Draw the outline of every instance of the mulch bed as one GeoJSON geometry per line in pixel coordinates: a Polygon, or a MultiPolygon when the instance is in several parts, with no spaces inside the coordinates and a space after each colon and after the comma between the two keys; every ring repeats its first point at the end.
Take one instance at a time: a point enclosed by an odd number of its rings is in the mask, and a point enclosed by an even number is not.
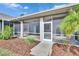
{"type": "Polygon", "coordinates": [[[32,44],[30,45],[24,42],[23,39],[14,38],[16,39],[4,40],[0,40],[0,47],[9,49],[10,50],[23,56],[30,56],[31,49],[39,43],[38,41],[34,44],[32,44]]]}
{"type": "Polygon", "coordinates": [[[55,56],[79,56],[79,47],[73,46],[69,44],[70,45],[58,44],[60,43],[55,43],[52,48],[52,54],[50,55],[55,56]]]}

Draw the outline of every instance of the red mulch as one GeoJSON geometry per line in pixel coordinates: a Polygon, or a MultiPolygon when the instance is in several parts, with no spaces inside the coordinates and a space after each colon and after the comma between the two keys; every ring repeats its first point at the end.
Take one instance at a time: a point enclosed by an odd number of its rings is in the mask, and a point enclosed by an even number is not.
{"type": "Polygon", "coordinates": [[[25,43],[22,39],[14,38],[16,39],[4,40],[0,40],[0,47],[9,49],[10,50],[23,56],[30,56],[31,48],[32,48],[39,43],[38,41],[34,44],[28,45],[30,44],[25,43]]]}
{"type": "Polygon", "coordinates": [[[79,47],[74,46],[70,45],[67,45],[55,43],[52,48],[52,54],[50,55],[55,56],[79,56],[79,47]]]}

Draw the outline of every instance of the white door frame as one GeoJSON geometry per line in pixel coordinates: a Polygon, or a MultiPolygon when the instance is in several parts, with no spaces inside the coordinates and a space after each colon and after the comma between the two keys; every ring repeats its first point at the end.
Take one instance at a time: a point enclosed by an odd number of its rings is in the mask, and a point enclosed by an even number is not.
{"type": "Polygon", "coordinates": [[[48,21],[50,22],[43,22],[43,41],[51,41],[52,43],[52,30],[53,32],[52,27],[52,21],[48,21]],[[45,39],[44,36],[44,24],[51,24],[51,39],[45,39]]]}

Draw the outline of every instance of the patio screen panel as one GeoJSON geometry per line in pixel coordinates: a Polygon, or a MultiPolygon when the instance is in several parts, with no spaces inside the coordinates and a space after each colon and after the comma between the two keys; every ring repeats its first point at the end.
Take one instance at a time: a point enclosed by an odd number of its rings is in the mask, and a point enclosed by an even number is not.
{"type": "Polygon", "coordinates": [[[39,34],[40,30],[40,23],[38,22],[33,22],[29,24],[29,32],[32,34],[39,34]]]}
{"type": "Polygon", "coordinates": [[[19,37],[20,33],[20,23],[15,23],[14,26],[15,24],[14,28],[15,26],[14,30],[16,36],[17,34],[19,37]]]}
{"type": "Polygon", "coordinates": [[[23,36],[26,36],[29,32],[29,23],[25,22],[23,24],[23,36]]]}

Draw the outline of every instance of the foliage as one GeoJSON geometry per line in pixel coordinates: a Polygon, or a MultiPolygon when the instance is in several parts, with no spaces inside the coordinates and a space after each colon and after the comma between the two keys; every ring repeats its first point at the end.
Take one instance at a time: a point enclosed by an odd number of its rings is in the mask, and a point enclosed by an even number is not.
{"type": "Polygon", "coordinates": [[[67,35],[65,36],[70,36],[79,30],[79,4],[77,5],[73,8],[69,10],[68,16],[65,17],[63,21],[62,21],[60,25],[60,29],[67,35]]]}
{"type": "Polygon", "coordinates": [[[74,11],[79,12],[79,4],[75,5],[77,6],[74,6],[73,10],[76,10],[74,11]]]}
{"type": "Polygon", "coordinates": [[[5,26],[3,34],[4,35],[4,39],[9,39],[11,37],[12,33],[12,27],[8,26],[5,26]]]}
{"type": "Polygon", "coordinates": [[[31,35],[29,36],[27,36],[24,40],[26,43],[31,44],[35,43],[36,41],[35,42],[35,37],[31,35]]]}
{"type": "Polygon", "coordinates": [[[11,27],[7,25],[4,27],[4,31],[0,34],[0,39],[9,39],[11,37],[12,33],[12,27],[11,27]]]}
{"type": "Polygon", "coordinates": [[[1,32],[0,35],[0,40],[3,39],[3,36],[1,32]]]}
{"type": "Polygon", "coordinates": [[[23,16],[25,14],[20,14],[20,16],[23,16]]]}
{"type": "Polygon", "coordinates": [[[0,19],[0,22],[2,22],[2,19],[0,19]]]}

